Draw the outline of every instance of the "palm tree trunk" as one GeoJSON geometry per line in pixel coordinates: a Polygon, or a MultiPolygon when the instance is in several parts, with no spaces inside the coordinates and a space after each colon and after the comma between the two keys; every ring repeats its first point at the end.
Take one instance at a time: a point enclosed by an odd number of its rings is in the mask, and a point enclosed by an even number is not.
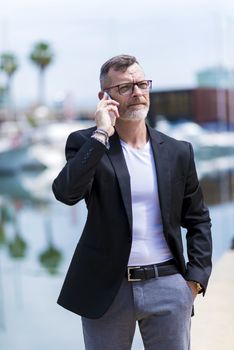
{"type": "Polygon", "coordinates": [[[41,68],[39,71],[39,76],[38,93],[38,101],[39,105],[43,105],[45,102],[45,73],[44,75],[45,71],[44,68],[41,68]]]}
{"type": "Polygon", "coordinates": [[[6,84],[7,92],[7,108],[8,120],[14,119],[13,118],[14,113],[13,109],[13,105],[12,90],[12,75],[8,75],[7,80],[7,86],[6,84]]]}

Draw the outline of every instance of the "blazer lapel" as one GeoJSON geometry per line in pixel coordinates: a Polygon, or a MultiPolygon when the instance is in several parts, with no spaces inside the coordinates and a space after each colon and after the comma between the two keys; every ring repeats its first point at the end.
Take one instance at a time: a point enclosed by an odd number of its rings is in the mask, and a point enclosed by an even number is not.
{"type": "Polygon", "coordinates": [[[151,141],[152,148],[156,167],[158,185],[159,199],[161,210],[162,219],[164,228],[164,233],[166,237],[167,229],[169,222],[170,204],[171,182],[170,163],[168,151],[166,143],[162,138],[160,133],[148,126],[148,129],[151,141]]]}
{"type": "Polygon", "coordinates": [[[127,215],[131,231],[132,233],[132,208],[131,195],[130,178],[128,170],[120,142],[117,132],[115,132],[115,134],[111,137],[110,138],[110,148],[107,152],[107,154],[110,159],[116,173],[123,201],[127,215]]]}

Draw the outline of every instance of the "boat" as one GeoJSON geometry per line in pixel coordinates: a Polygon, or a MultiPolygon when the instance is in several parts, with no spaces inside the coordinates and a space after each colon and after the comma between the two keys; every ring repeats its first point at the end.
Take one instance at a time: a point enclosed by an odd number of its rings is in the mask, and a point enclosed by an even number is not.
{"type": "Polygon", "coordinates": [[[41,125],[37,128],[29,130],[24,134],[19,132],[12,132],[12,129],[5,133],[1,133],[0,144],[0,174],[13,174],[22,171],[41,171],[47,168],[60,168],[63,162],[65,162],[64,151],[66,139],[71,132],[94,125],[92,121],[74,121],[72,122],[58,122],[48,123],[41,125]]]}

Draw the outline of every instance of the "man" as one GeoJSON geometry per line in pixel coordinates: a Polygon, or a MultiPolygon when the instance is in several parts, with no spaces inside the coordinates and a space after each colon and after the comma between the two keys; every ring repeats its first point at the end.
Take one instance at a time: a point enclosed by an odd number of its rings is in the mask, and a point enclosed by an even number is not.
{"type": "Polygon", "coordinates": [[[210,220],[208,211],[204,204],[195,168],[192,148],[189,143],[175,140],[147,126],[145,122],[149,107],[149,94],[152,82],[146,79],[142,68],[134,56],[122,55],[111,58],[102,66],[100,76],[101,90],[95,115],[96,127],[72,133],[67,140],[66,149],[67,163],[53,183],[53,190],[56,198],[66,204],[73,205],[82,199],[86,201],[88,212],[87,220],[67,274],[58,302],[62,306],[82,316],[82,322],[86,350],[130,350],[137,320],[146,350],[189,350],[190,319],[194,300],[198,293],[205,292],[211,271],[211,245],[210,220]],[[185,265],[181,235],[181,226],[187,229],[187,249],[189,262],[185,265]]]}

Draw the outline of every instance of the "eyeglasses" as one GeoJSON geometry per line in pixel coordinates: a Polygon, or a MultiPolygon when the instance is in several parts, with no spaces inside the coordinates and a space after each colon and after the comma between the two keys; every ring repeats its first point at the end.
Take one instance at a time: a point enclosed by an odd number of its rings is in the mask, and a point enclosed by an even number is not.
{"type": "Polygon", "coordinates": [[[120,95],[128,96],[132,94],[134,91],[135,84],[143,93],[149,92],[151,90],[152,86],[152,80],[141,80],[143,81],[132,83],[125,83],[109,87],[109,88],[104,89],[104,91],[107,91],[113,88],[118,88],[118,91],[120,95]]]}

